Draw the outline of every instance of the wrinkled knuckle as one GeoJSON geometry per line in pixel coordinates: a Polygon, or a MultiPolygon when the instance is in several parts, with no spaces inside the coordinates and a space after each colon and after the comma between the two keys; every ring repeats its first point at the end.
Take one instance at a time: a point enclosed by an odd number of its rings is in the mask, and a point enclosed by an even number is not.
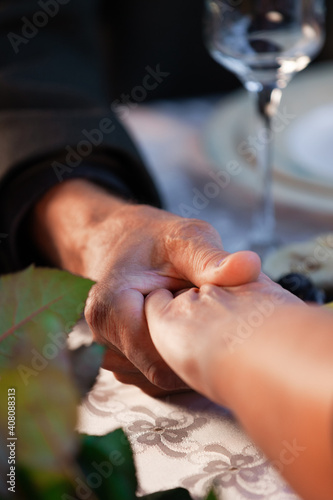
{"type": "Polygon", "coordinates": [[[205,221],[197,219],[193,219],[192,222],[193,226],[193,230],[198,232],[200,235],[204,234],[204,235],[212,238],[216,238],[220,239],[220,237],[218,231],[209,223],[205,221]]]}
{"type": "Polygon", "coordinates": [[[208,222],[197,219],[180,219],[174,222],[173,222],[166,237],[166,245],[168,250],[171,250],[180,243],[189,241],[193,242],[207,238],[207,236],[215,238],[219,237],[217,232],[208,222]]]}
{"type": "Polygon", "coordinates": [[[190,237],[194,237],[198,235],[207,234],[215,234],[216,232],[214,228],[207,222],[203,220],[197,219],[184,219],[182,222],[182,232],[184,232],[184,234],[188,234],[190,237]]]}
{"type": "Polygon", "coordinates": [[[105,343],[104,335],[109,332],[112,327],[112,317],[110,303],[101,299],[98,289],[92,289],[87,300],[84,312],[85,319],[88,325],[92,331],[96,340],[100,341],[105,343]]]}
{"type": "Polygon", "coordinates": [[[86,321],[90,327],[90,328],[94,329],[94,326],[96,322],[96,312],[97,306],[96,308],[96,303],[93,291],[92,290],[88,297],[85,307],[84,314],[86,321]]]}
{"type": "Polygon", "coordinates": [[[190,219],[180,219],[173,223],[170,233],[171,237],[177,240],[187,238],[193,236],[198,230],[198,228],[194,220],[190,219]]]}
{"type": "Polygon", "coordinates": [[[101,304],[97,301],[95,299],[93,296],[89,296],[86,304],[84,313],[86,321],[91,328],[94,329],[97,327],[101,316],[102,310],[101,304]]]}
{"type": "Polygon", "coordinates": [[[192,222],[194,226],[199,228],[200,230],[210,232],[210,231],[215,232],[215,230],[213,226],[211,224],[204,220],[198,219],[192,219],[192,222]]]}

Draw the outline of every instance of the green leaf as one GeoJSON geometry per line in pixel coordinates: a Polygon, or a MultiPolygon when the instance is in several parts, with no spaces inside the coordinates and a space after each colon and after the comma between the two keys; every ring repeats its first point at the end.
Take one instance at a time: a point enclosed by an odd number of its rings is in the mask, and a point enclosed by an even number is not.
{"type": "Polygon", "coordinates": [[[76,499],[75,490],[71,482],[66,477],[64,474],[56,476],[51,474],[46,479],[44,488],[38,487],[38,489],[32,479],[37,471],[32,471],[31,469],[23,467],[18,467],[16,471],[17,489],[17,497],[21,500],[58,500],[63,499],[67,494],[69,498],[76,499]]]}
{"type": "Polygon", "coordinates": [[[6,403],[9,387],[15,389],[16,416],[15,433],[17,440],[17,459],[22,467],[29,468],[31,481],[44,491],[52,477],[55,481],[64,474],[69,481],[73,481],[78,473],[74,470],[73,457],[77,452],[78,440],[75,432],[77,405],[79,401],[78,391],[71,376],[71,367],[66,342],[66,332],[70,331],[81,314],[92,282],[59,270],[36,269],[32,267],[21,273],[5,276],[0,279],[0,347],[2,354],[0,361],[2,366],[0,386],[0,432],[7,440],[8,432],[7,407],[6,403]]]}
{"type": "Polygon", "coordinates": [[[119,429],[105,436],[96,437],[92,436],[84,436],[82,440],[81,448],[78,458],[78,462],[86,478],[86,483],[82,487],[82,492],[90,488],[99,499],[121,499],[132,500],[136,499],[137,482],[132,450],[129,442],[124,432],[119,429]]]}
{"type": "Polygon", "coordinates": [[[186,489],[180,488],[176,488],[176,489],[164,491],[157,493],[152,494],[142,497],[140,497],[140,500],[191,500],[191,497],[189,493],[186,489]]]}
{"type": "Polygon", "coordinates": [[[0,356],[6,359],[11,353],[11,348],[15,343],[16,335],[25,333],[28,327],[36,326],[39,330],[43,330],[44,335],[50,332],[58,333],[62,332],[69,333],[80,317],[89,291],[94,282],[60,270],[36,268],[32,266],[19,273],[4,276],[0,278],[0,309],[1,313],[0,334],[0,356]]]}
{"type": "Polygon", "coordinates": [[[213,488],[209,493],[207,497],[206,496],[206,500],[218,500],[218,498],[213,488]]]}
{"type": "MultiPolygon", "coordinates": [[[[16,415],[15,430],[17,457],[22,465],[26,465],[39,471],[38,482],[43,483],[47,472],[63,472],[64,468],[68,467],[72,461],[72,457],[77,448],[77,438],[74,432],[74,428],[76,424],[76,409],[79,399],[76,388],[66,372],[55,366],[54,361],[41,372],[33,370],[34,374],[25,384],[17,371],[12,369],[7,369],[2,372],[1,387],[1,401],[7,401],[7,388],[15,388],[16,406],[16,415]]],[[[4,405],[0,411],[0,429],[2,435],[6,435],[7,425],[7,417],[4,405]]]]}

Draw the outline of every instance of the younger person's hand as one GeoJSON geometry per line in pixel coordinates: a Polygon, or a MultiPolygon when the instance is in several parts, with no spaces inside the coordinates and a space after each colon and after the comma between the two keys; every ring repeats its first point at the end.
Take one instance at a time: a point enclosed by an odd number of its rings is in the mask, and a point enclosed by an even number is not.
{"type": "Polygon", "coordinates": [[[155,290],[146,299],[146,314],[151,337],[159,353],[172,369],[190,386],[217,403],[230,408],[244,429],[270,460],[277,465],[285,478],[304,500],[327,500],[333,498],[333,456],[332,452],[333,392],[333,314],[324,308],[307,305],[262,275],[257,282],[231,288],[205,285],[199,289],[193,288],[175,296],[167,290],[155,290]],[[292,448],[297,449],[297,455],[291,453],[292,448]]]}
{"type": "Polygon", "coordinates": [[[221,377],[221,372],[216,365],[218,356],[218,364],[222,359],[229,360],[239,348],[250,349],[256,335],[268,328],[275,320],[281,305],[296,304],[302,307],[304,303],[272,281],[262,273],[260,278],[255,282],[233,287],[222,287],[211,285],[204,285],[200,288],[192,288],[174,295],[169,290],[155,290],[146,299],[146,314],[150,333],[155,346],[160,354],[167,363],[188,385],[211,398],[217,399],[211,390],[215,370],[221,377]]]}

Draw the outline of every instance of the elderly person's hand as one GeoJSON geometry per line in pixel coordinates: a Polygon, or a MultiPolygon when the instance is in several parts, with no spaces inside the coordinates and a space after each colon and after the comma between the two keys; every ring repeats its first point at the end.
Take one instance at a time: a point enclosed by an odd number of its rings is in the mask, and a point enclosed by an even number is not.
{"type": "Polygon", "coordinates": [[[227,286],[238,285],[256,280],[260,271],[260,260],[256,254],[247,252],[231,255],[224,251],[219,235],[209,224],[201,221],[188,220],[148,206],[132,205],[112,196],[100,188],[83,180],[70,180],[52,189],[36,206],[33,221],[35,238],[43,252],[53,264],[96,281],[88,300],[85,315],[96,340],[109,348],[104,361],[104,367],[113,371],[117,379],[124,383],[134,384],[150,394],[157,395],[164,391],[183,390],[186,386],[171,370],[156,351],[148,332],[144,311],[144,297],[155,289],[164,288],[174,292],[193,285],[198,286],[208,283],[227,286]]]}

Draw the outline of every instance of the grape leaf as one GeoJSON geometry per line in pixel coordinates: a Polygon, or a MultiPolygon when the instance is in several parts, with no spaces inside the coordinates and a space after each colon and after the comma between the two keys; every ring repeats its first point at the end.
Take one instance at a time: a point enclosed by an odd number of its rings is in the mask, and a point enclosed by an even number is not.
{"type": "Polygon", "coordinates": [[[12,339],[24,331],[28,325],[38,325],[38,329],[43,328],[45,333],[51,331],[68,333],[78,320],[83,310],[86,299],[93,282],[60,270],[37,268],[30,266],[27,270],[14,274],[6,275],[0,278],[0,310],[1,314],[0,333],[0,348],[5,358],[9,353],[12,339]]]}
{"type": "MultiPolygon", "coordinates": [[[[73,456],[76,452],[78,439],[74,429],[76,422],[76,410],[79,399],[77,388],[71,376],[71,367],[66,342],[66,333],[72,328],[81,315],[92,282],[65,272],[56,270],[38,269],[32,267],[22,272],[0,278],[0,350],[1,379],[0,384],[1,402],[7,401],[8,388],[15,389],[16,416],[15,429],[18,446],[17,458],[22,466],[39,472],[32,478],[43,489],[50,475],[60,475],[64,473],[71,478],[73,456]]],[[[7,404],[0,404],[0,433],[4,436],[8,435],[7,404]]]]}

